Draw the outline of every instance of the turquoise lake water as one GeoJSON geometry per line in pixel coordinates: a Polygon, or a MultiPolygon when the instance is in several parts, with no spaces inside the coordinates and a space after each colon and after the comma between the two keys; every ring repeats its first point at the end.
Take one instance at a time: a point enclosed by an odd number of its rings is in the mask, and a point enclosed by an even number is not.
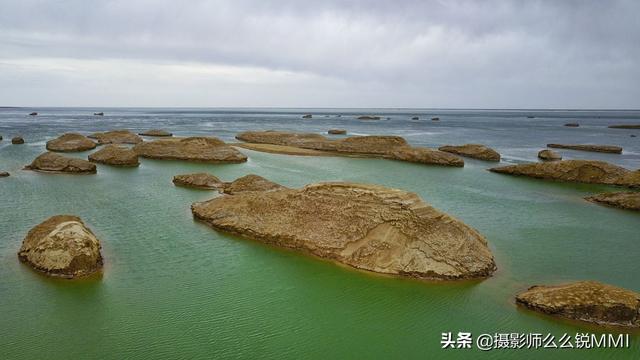
{"type": "MultiPolygon", "coordinates": [[[[230,141],[242,130],[280,129],[325,133],[328,128],[341,127],[353,134],[397,134],[416,145],[435,146],[473,142],[492,146],[503,155],[503,164],[536,161],[536,154],[547,143],[594,143],[624,146],[622,155],[559,150],[565,158],[605,160],[631,169],[640,169],[640,130],[607,129],[607,124],[640,122],[639,111],[516,111],[292,109],[0,109],[0,169],[12,174],[0,180],[0,359],[70,359],[245,358],[472,359],[640,359],[640,332],[630,332],[631,343],[628,349],[592,349],[492,350],[440,349],[442,332],[523,333],[630,333],[620,329],[604,329],[544,316],[515,306],[514,295],[531,285],[593,279],[640,292],[640,213],[595,205],[582,199],[592,193],[620,190],[613,187],[552,182],[506,176],[485,171],[494,164],[465,158],[465,168],[448,168],[377,159],[288,156],[241,150],[250,157],[248,163],[219,165],[141,159],[141,167],[129,170],[99,165],[97,175],[77,176],[34,173],[20,169],[43,151],[46,141],[68,131],[90,132],[124,127],[136,131],[159,127],[181,135],[211,135],[230,141]],[[438,283],[377,276],[217,232],[193,220],[189,204],[216,196],[214,192],[173,187],[173,175],[206,170],[226,181],[252,173],[293,188],[320,181],[350,181],[379,184],[416,192],[427,202],[475,227],[487,238],[499,269],[494,276],[483,281],[438,283]],[[16,254],[27,231],[53,214],[78,214],[102,241],[105,269],[101,277],[72,281],[45,278],[19,262],[16,254]],[[371,122],[356,121],[353,114],[383,114],[383,120],[371,122]],[[26,145],[10,145],[10,137],[23,134],[26,145]],[[566,122],[580,122],[580,128],[565,128],[566,122]],[[299,119],[305,113],[314,113],[312,120],[299,119]],[[105,117],[90,116],[95,111],[105,111],[105,117]],[[33,110],[41,114],[36,117],[25,116],[33,110]],[[427,120],[439,115],[441,122],[427,120]],[[416,114],[423,120],[409,120],[416,114]]],[[[84,159],[90,152],[71,154],[84,159]]]]}

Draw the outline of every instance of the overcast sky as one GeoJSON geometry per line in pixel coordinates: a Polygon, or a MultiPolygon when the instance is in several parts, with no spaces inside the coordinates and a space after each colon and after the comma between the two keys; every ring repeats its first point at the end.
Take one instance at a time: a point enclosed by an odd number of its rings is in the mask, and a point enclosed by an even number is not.
{"type": "Polygon", "coordinates": [[[424,107],[489,108],[640,108],[640,1],[422,1],[418,0],[358,1],[245,0],[221,1],[115,0],[107,1],[63,0],[0,0],[0,105],[33,106],[271,106],[294,107],[424,107]]]}

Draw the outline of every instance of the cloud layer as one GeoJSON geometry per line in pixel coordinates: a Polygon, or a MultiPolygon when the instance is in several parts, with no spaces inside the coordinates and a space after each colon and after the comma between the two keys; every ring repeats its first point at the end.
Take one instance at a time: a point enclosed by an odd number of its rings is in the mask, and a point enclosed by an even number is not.
{"type": "Polygon", "coordinates": [[[576,108],[639,108],[640,23],[636,18],[640,10],[640,2],[631,1],[382,1],[368,0],[308,2],[290,0],[272,1],[195,1],[183,2],[163,0],[64,1],[0,0],[0,98],[4,105],[109,106],[278,106],[377,107],[576,108]]]}

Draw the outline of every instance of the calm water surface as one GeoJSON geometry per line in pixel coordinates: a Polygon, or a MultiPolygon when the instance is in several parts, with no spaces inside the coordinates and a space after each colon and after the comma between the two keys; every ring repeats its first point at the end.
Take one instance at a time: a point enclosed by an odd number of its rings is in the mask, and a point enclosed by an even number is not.
{"type": "MultiPolygon", "coordinates": [[[[440,350],[440,333],[464,331],[474,333],[534,332],[538,333],[621,332],[615,329],[600,329],[543,316],[514,306],[514,294],[532,285],[592,279],[640,291],[640,214],[595,205],[581,199],[591,193],[616,190],[612,187],[549,182],[504,176],[485,171],[494,164],[467,159],[464,168],[444,168],[384,160],[276,155],[243,150],[249,157],[248,163],[224,165],[144,160],[138,169],[122,169],[99,165],[97,176],[79,176],[42,174],[19,170],[44,150],[44,142],[66,131],[87,133],[121,127],[136,131],[159,127],[180,135],[214,135],[230,142],[239,130],[281,129],[324,133],[332,127],[346,128],[353,134],[398,134],[417,145],[434,146],[474,142],[490,145],[503,154],[503,164],[536,161],[536,153],[549,142],[610,144],[624,146],[623,155],[560,151],[565,158],[605,160],[631,169],[640,169],[640,136],[640,131],[608,129],[607,124],[640,122],[640,111],[519,111],[264,109],[88,109],[42,108],[38,109],[0,109],[0,170],[9,171],[12,177],[0,179],[0,359],[130,358],[135,359],[178,358],[435,358],[536,359],[544,356],[562,359],[636,359],[640,357],[640,333],[632,333],[630,349],[598,350],[498,350],[482,353],[471,350],[440,350]],[[351,181],[375,183],[417,192],[429,203],[475,227],[487,238],[500,270],[491,278],[480,282],[434,283],[377,276],[219,233],[193,220],[189,204],[216,196],[213,192],[173,187],[171,180],[175,174],[206,170],[228,181],[252,172],[292,188],[319,181],[351,181]],[[51,215],[64,213],[80,215],[102,241],[106,269],[101,278],[76,281],[51,280],[19,263],[16,254],[28,230],[51,215]],[[378,113],[391,119],[368,122],[356,120],[353,114],[378,113]],[[18,146],[9,144],[13,135],[23,135],[28,144],[18,146]],[[580,128],[562,127],[566,122],[580,122],[580,128]],[[303,113],[314,113],[312,120],[299,119],[303,113]],[[105,117],[92,117],[93,111],[105,111],[105,117]],[[24,115],[38,110],[38,118],[24,115]],[[428,120],[439,115],[440,123],[428,120]]],[[[89,152],[71,155],[85,158],[89,152]]]]}

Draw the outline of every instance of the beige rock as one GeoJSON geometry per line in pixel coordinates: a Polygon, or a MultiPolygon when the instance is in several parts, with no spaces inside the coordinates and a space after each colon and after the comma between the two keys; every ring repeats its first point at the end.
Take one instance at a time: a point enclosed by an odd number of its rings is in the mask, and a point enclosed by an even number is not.
{"type": "Polygon", "coordinates": [[[579,123],[567,123],[563,125],[566,127],[578,127],[580,126],[579,123]]]}
{"type": "Polygon", "coordinates": [[[430,279],[452,279],[483,278],[491,275],[496,267],[485,238],[476,231],[458,220],[424,203],[416,194],[379,186],[348,183],[324,183],[309,185],[301,189],[286,189],[263,192],[245,192],[235,195],[228,195],[192,205],[192,211],[195,217],[218,229],[267,243],[339,262],[356,268],[379,273],[430,279]]]}
{"type": "Polygon", "coordinates": [[[613,192],[609,193],[603,193],[591,196],[585,198],[586,200],[611,206],[624,209],[633,210],[640,210],[640,192],[613,192]]]}
{"type": "Polygon", "coordinates": [[[93,149],[98,145],[88,138],[80,134],[74,133],[67,133],[62,135],[55,139],[51,140],[46,143],[46,149],[50,151],[67,152],[72,152],[85,151],[93,149]]]}
{"type": "Polygon", "coordinates": [[[113,130],[115,131],[100,132],[89,135],[89,138],[97,139],[99,144],[138,144],[143,142],[143,139],[137,135],[127,130],[113,130]]]}
{"type": "MultiPolygon", "coordinates": [[[[251,131],[240,133],[235,137],[239,140],[254,144],[269,144],[277,146],[285,146],[289,148],[280,149],[271,147],[263,151],[270,152],[279,152],[289,154],[296,154],[291,148],[299,148],[326,152],[333,155],[350,156],[376,157],[427,164],[450,166],[464,166],[464,161],[456,156],[427,148],[412,147],[400,136],[355,136],[332,140],[318,134],[281,132],[277,131],[251,131]]],[[[247,147],[262,152],[261,146],[247,147]]],[[[316,155],[304,153],[300,155],[316,155]]]]}
{"type": "Polygon", "coordinates": [[[620,146],[602,145],[594,145],[572,144],[547,144],[547,147],[554,148],[559,148],[577,150],[593,152],[616,153],[620,154],[623,150],[620,146]]]}
{"type": "Polygon", "coordinates": [[[538,152],[538,158],[539,158],[543,160],[550,161],[562,160],[562,156],[558,153],[554,151],[546,149],[545,149],[538,152]]]}
{"type": "Polygon", "coordinates": [[[222,188],[223,192],[227,194],[236,194],[246,192],[253,192],[257,191],[262,192],[280,190],[286,188],[278,184],[270,181],[260,176],[251,174],[239,178],[230,183],[226,183],[222,188]]]}
{"type": "Polygon", "coordinates": [[[140,156],[147,158],[167,160],[180,160],[204,162],[215,163],[235,163],[244,162],[248,159],[246,156],[217,138],[211,137],[190,137],[186,138],[176,138],[156,140],[139,144],[134,147],[134,151],[140,156]]]}
{"type": "Polygon", "coordinates": [[[621,167],[601,161],[583,160],[564,160],[560,161],[545,162],[526,164],[512,165],[489,169],[490,171],[504,174],[562,181],[626,186],[631,187],[640,186],[640,171],[633,172],[621,167]]]}
{"type": "Polygon", "coordinates": [[[593,281],[581,281],[572,283],[554,286],[533,286],[526,291],[517,295],[516,302],[521,305],[531,309],[551,315],[562,317],[603,325],[612,325],[630,327],[640,327],[640,294],[629,290],[593,281]]]}
{"type": "Polygon", "coordinates": [[[366,115],[361,115],[363,116],[358,116],[357,119],[362,120],[380,120],[381,118],[380,116],[366,115]]]}
{"type": "Polygon", "coordinates": [[[335,135],[344,135],[348,132],[344,129],[330,129],[329,131],[328,129],[328,134],[335,135]]]}
{"type": "Polygon", "coordinates": [[[38,271],[50,276],[72,278],[89,275],[101,270],[103,262],[100,252],[101,244],[91,230],[87,228],[79,217],[68,215],[58,215],[52,217],[30,230],[23,242],[18,255],[20,260],[38,271]]]}
{"type": "Polygon", "coordinates": [[[11,141],[13,145],[14,144],[24,144],[25,142],[23,138],[19,136],[15,136],[17,137],[13,137],[11,141]]]}
{"type": "Polygon", "coordinates": [[[500,161],[501,157],[499,153],[492,149],[486,146],[479,144],[464,144],[466,145],[455,146],[449,145],[442,146],[438,150],[472,158],[489,161],[500,161]]]}
{"type": "Polygon", "coordinates": [[[169,137],[173,136],[173,134],[164,130],[158,129],[152,129],[144,132],[138,134],[138,135],[154,137],[169,137]]]}
{"type": "Polygon", "coordinates": [[[194,188],[207,189],[221,189],[224,185],[223,181],[222,181],[215,176],[207,173],[194,173],[190,174],[175,175],[173,179],[173,183],[177,186],[190,187],[194,188]]]}
{"type": "Polygon", "coordinates": [[[0,171],[0,177],[7,177],[11,175],[9,173],[4,171],[0,171]]]}
{"type": "Polygon", "coordinates": [[[105,164],[114,166],[133,167],[139,166],[138,156],[136,152],[128,148],[111,144],[89,155],[88,159],[93,162],[105,164]]]}
{"type": "Polygon", "coordinates": [[[43,172],[79,174],[96,174],[96,165],[86,160],[68,157],[55,153],[47,152],[38,156],[31,164],[26,166],[25,169],[43,172]]]}

